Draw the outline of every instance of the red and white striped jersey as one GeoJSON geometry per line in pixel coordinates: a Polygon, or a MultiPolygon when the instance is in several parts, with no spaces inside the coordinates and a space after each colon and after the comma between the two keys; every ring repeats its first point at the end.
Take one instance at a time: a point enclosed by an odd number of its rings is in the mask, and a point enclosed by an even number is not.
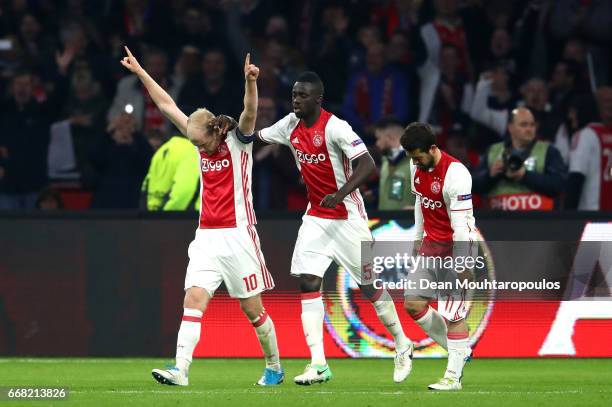
{"type": "Polygon", "coordinates": [[[251,187],[252,157],[252,144],[244,144],[239,141],[236,135],[236,129],[227,133],[226,139],[220,144],[216,153],[209,155],[203,152],[199,152],[200,158],[201,203],[199,228],[231,228],[239,226],[252,225],[257,224],[253,206],[251,187]]]}
{"type": "Polygon", "coordinates": [[[572,141],[569,164],[569,171],[583,174],[585,178],[578,207],[579,210],[612,210],[612,126],[608,126],[598,123],[591,123],[575,135],[572,141]]]}
{"type": "Polygon", "coordinates": [[[424,171],[418,168],[411,162],[412,184],[412,192],[418,196],[415,205],[415,218],[421,217],[417,222],[417,230],[424,230],[425,236],[423,240],[423,245],[434,243],[450,243],[454,241],[463,241],[476,240],[475,231],[475,221],[473,215],[471,188],[472,181],[470,173],[464,165],[456,159],[442,151],[441,158],[437,165],[428,171],[424,171]]]}
{"type": "Polygon", "coordinates": [[[313,216],[330,219],[367,219],[364,202],[358,189],[354,191],[345,197],[342,203],[335,208],[325,208],[319,205],[321,201],[326,195],[336,193],[347,181],[352,173],[351,161],[367,152],[367,149],[360,137],[354,132],[349,124],[321,108],[320,118],[311,127],[307,127],[295,114],[291,113],[273,125],[260,131],[258,136],[266,143],[283,144],[289,146],[294,154],[297,165],[306,184],[309,202],[306,214],[313,216]]]}

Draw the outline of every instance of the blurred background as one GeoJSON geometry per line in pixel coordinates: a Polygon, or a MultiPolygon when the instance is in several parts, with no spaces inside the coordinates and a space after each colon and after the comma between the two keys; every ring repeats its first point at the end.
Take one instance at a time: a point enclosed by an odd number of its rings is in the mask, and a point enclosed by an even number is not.
{"type": "MultiPolygon", "coordinates": [[[[227,0],[223,1],[97,0],[0,0],[0,209],[114,209],[147,208],[147,188],[143,183],[154,153],[178,132],[163,118],[137,79],[119,64],[127,44],[149,72],[174,98],[187,115],[200,106],[236,117],[242,109],[242,60],[249,51],[261,69],[258,129],[269,125],[290,111],[290,90],[297,74],[306,69],[317,71],[326,85],[324,107],[349,122],[370,148],[380,171],[361,189],[369,209],[403,209],[413,204],[406,188],[406,161],[397,139],[406,123],[417,120],[430,122],[438,134],[440,146],[460,160],[473,172],[476,207],[498,209],[565,209],[612,210],[612,140],[612,88],[612,2],[600,0],[455,0],[319,1],[227,0]],[[492,165],[499,159],[506,165],[517,145],[507,126],[511,110],[518,106],[529,107],[537,124],[535,138],[548,144],[529,145],[523,157],[528,175],[519,181],[505,178],[492,165]],[[513,185],[545,200],[545,204],[523,205],[494,198],[506,194],[513,185]]],[[[288,149],[272,146],[255,149],[254,190],[256,210],[303,210],[306,205],[304,186],[288,149]]],[[[149,206],[153,210],[192,210],[188,198],[183,205],[149,206]]],[[[190,183],[189,193],[197,194],[197,174],[182,181],[190,183]]],[[[196,162],[183,172],[198,173],[196,162]]]]}

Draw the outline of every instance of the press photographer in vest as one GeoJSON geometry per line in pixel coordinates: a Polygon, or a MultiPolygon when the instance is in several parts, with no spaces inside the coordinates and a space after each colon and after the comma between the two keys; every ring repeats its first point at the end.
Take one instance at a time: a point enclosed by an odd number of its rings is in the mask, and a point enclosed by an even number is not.
{"type": "Polygon", "coordinates": [[[415,203],[415,196],[410,189],[411,182],[410,163],[410,159],[402,147],[400,141],[402,135],[405,127],[399,120],[392,117],[381,118],[376,124],[375,128],[376,146],[381,153],[381,160],[380,175],[378,193],[378,210],[399,210],[413,208],[415,203]]]}
{"type": "Polygon", "coordinates": [[[547,142],[537,140],[536,135],[537,126],[533,115],[529,109],[521,107],[513,110],[511,114],[508,130],[510,136],[508,140],[493,144],[481,158],[479,165],[473,174],[473,192],[486,194],[488,199],[488,205],[490,209],[513,211],[544,210],[552,210],[559,195],[562,191],[565,183],[567,171],[559,151],[553,146],[547,142]]]}

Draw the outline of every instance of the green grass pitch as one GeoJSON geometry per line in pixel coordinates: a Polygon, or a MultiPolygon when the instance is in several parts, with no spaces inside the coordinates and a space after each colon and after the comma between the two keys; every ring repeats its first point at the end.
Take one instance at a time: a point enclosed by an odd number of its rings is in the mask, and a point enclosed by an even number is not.
{"type": "Polygon", "coordinates": [[[437,380],[444,371],[446,360],[415,360],[412,373],[406,382],[399,384],[392,383],[393,360],[329,360],[334,376],[329,383],[303,387],[294,385],[291,378],[302,371],[306,361],[293,359],[283,361],[287,377],[283,385],[267,388],[253,386],[263,369],[263,361],[256,359],[196,359],[192,365],[189,387],[161,386],[151,377],[150,369],[165,366],[168,360],[129,358],[102,359],[88,358],[80,359],[6,358],[0,360],[0,387],[13,386],[64,386],[70,389],[69,399],[64,401],[0,402],[0,407],[11,405],[56,406],[218,406],[335,406],[381,406],[496,406],[612,406],[612,359],[475,359],[466,366],[463,391],[444,393],[427,391],[427,385],[437,380]]]}

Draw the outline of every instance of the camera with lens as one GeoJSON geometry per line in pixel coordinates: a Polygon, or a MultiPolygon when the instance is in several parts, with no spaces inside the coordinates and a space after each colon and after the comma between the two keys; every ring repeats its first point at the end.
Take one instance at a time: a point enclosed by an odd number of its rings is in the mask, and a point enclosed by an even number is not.
{"type": "Polygon", "coordinates": [[[502,156],[503,164],[503,169],[505,173],[508,169],[509,170],[514,172],[517,171],[522,167],[524,163],[524,159],[522,155],[514,151],[505,151],[502,156]]]}

